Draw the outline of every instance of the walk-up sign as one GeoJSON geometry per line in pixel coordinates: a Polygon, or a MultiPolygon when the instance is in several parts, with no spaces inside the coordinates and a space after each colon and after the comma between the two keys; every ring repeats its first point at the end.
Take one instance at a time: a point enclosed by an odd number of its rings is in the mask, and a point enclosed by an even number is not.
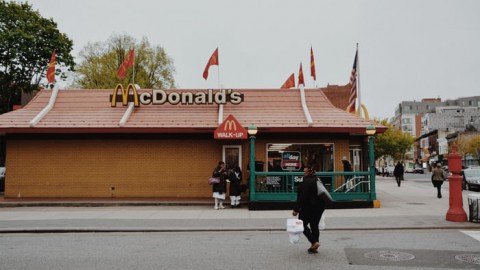
{"type": "Polygon", "coordinates": [[[214,134],[214,138],[217,139],[247,139],[248,136],[247,131],[234,117],[233,115],[228,115],[228,116],[219,127],[215,130],[214,134]]]}

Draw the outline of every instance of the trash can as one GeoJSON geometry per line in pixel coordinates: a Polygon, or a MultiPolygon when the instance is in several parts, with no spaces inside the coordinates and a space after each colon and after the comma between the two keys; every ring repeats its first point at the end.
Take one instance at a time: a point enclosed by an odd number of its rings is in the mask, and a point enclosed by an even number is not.
{"type": "Polygon", "coordinates": [[[476,223],[480,223],[480,195],[478,194],[468,194],[469,215],[469,221],[472,222],[476,223]]]}

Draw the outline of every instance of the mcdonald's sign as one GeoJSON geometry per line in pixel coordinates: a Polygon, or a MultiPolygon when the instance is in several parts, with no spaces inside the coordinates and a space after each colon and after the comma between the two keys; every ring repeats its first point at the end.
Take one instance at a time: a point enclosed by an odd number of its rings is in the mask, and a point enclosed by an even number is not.
{"type": "Polygon", "coordinates": [[[244,101],[244,96],[242,93],[231,90],[232,89],[226,90],[224,89],[214,92],[211,88],[205,92],[192,92],[180,91],[178,92],[162,90],[153,90],[149,92],[142,91],[142,93],[138,94],[137,90],[133,84],[129,84],[126,90],[124,88],[120,83],[115,88],[112,95],[110,95],[111,106],[116,107],[117,102],[121,102],[125,106],[132,101],[137,108],[140,104],[145,105],[162,105],[168,103],[172,105],[182,104],[183,105],[190,105],[225,104],[230,103],[234,105],[238,105],[244,101]]]}
{"type": "Polygon", "coordinates": [[[215,131],[214,134],[214,138],[217,139],[247,139],[248,135],[247,130],[235,119],[233,115],[229,115],[223,122],[215,131]]]}
{"type": "Polygon", "coordinates": [[[116,103],[121,101],[124,106],[128,105],[129,102],[133,102],[135,107],[139,107],[139,100],[137,91],[135,87],[132,83],[130,83],[125,91],[124,87],[120,84],[117,85],[114,90],[113,95],[110,96],[111,104],[112,107],[116,107],[116,103]],[[121,93],[119,95],[118,93],[119,89],[121,93]],[[132,94],[129,93],[132,92],[132,94]]]}

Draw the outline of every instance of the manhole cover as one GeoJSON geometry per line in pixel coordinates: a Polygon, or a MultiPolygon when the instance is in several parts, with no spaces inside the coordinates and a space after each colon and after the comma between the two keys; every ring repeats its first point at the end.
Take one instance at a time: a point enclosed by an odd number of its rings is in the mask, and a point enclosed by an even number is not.
{"type": "Polygon", "coordinates": [[[460,261],[469,263],[476,264],[480,265],[480,255],[474,254],[458,254],[460,255],[456,255],[455,258],[456,259],[460,261]]]}
{"type": "Polygon", "coordinates": [[[364,254],[364,257],[371,259],[383,261],[405,261],[412,260],[416,257],[413,255],[408,253],[395,251],[383,250],[379,250],[381,251],[376,251],[368,252],[364,254]]]}

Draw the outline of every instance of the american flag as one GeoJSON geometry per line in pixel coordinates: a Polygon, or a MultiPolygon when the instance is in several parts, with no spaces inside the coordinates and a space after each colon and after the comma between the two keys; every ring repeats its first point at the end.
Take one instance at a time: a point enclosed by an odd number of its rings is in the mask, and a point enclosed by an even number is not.
{"type": "Polygon", "coordinates": [[[358,51],[357,49],[355,56],[352,72],[351,71],[350,83],[351,87],[349,101],[349,112],[354,113],[355,113],[356,102],[357,96],[357,59],[358,51]]]}

